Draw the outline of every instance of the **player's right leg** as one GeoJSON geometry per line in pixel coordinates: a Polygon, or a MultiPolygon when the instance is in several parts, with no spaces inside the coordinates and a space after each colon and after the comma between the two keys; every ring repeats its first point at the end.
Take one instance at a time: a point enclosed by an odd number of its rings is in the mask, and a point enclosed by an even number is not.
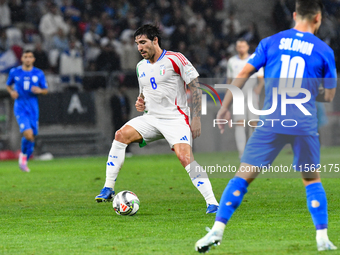
{"type": "Polygon", "coordinates": [[[23,136],[21,142],[21,151],[19,155],[19,167],[22,171],[26,172],[30,172],[30,170],[27,165],[29,158],[33,152],[34,148],[34,137],[33,130],[31,129],[27,129],[23,131],[23,136]]]}
{"type": "Polygon", "coordinates": [[[245,124],[246,122],[244,118],[245,118],[245,115],[236,115],[233,117],[236,123],[235,128],[235,138],[237,149],[239,154],[239,158],[240,160],[242,156],[246,145],[247,140],[246,135],[246,131],[245,124]]]}
{"type": "Polygon", "coordinates": [[[100,194],[95,197],[96,202],[102,202],[111,201],[113,197],[114,193],[114,187],[119,171],[124,163],[126,147],[131,143],[136,142],[142,142],[143,140],[141,135],[136,129],[129,125],[125,125],[119,130],[115,134],[115,138],[112,144],[109,154],[106,166],[106,179],[104,187],[101,191],[100,194]]]}

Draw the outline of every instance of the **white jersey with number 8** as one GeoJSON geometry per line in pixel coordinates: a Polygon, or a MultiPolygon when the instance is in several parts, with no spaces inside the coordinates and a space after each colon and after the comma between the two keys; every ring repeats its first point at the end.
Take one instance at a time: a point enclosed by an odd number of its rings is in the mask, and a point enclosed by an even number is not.
{"type": "Polygon", "coordinates": [[[140,91],[140,93],[143,93],[146,107],[145,112],[158,118],[167,118],[165,119],[177,118],[183,116],[188,120],[189,111],[186,94],[186,85],[199,76],[199,74],[193,66],[182,54],[163,50],[162,54],[156,62],[152,64],[147,60],[141,60],[137,65],[137,73],[140,91]]]}

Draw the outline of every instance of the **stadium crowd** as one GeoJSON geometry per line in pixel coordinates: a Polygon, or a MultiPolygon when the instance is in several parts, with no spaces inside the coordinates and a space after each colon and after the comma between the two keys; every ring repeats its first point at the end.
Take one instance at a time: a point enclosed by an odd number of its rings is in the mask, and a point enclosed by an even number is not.
{"type": "MultiPolygon", "coordinates": [[[[243,37],[249,42],[252,52],[261,39],[256,22],[250,20],[248,24],[241,24],[237,18],[238,13],[232,0],[106,0],[0,0],[0,54],[11,49],[19,60],[23,49],[33,49],[36,57],[36,66],[47,72],[60,74],[67,73],[73,70],[81,74],[84,71],[134,71],[136,64],[141,58],[135,46],[133,35],[134,30],[141,25],[149,23],[158,24],[163,34],[162,47],[174,51],[181,51],[193,64],[202,75],[222,77],[226,75],[226,66],[228,58],[234,54],[234,43],[238,38],[243,37]]],[[[340,0],[324,0],[326,13],[319,37],[334,49],[338,68],[340,64],[340,0]]],[[[292,13],[294,9],[294,0],[278,0],[272,12],[274,29],[278,31],[292,26],[292,13]]]]}

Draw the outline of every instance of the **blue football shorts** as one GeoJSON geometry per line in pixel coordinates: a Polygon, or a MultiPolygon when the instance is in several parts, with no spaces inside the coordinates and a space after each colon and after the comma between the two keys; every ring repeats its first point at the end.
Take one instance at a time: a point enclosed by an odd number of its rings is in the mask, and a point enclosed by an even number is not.
{"type": "Polygon", "coordinates": [[[320,147],[319,136],[305,135],[292,135],[267,132],[257,128],[248,141],[241,159],[241,163],[245,163],[260,167],[271,165],[279,153],[286,144],[291,144],[294,155],[293,163],[292,164],[296,171],[307,171],[315,168],[320,165],[320,147]]]}
{"type": "Polygon", "coordinates": [[[20,131],[22,134],[25,130],[30,129],[34,130],[33,131],[34,136],[36,136],[38,133],[38,120],[35,116],[31,116],[27,114],[23,113],[17,113],[19,114],[15,114],[16,119],[19,126],[20,131]]]}

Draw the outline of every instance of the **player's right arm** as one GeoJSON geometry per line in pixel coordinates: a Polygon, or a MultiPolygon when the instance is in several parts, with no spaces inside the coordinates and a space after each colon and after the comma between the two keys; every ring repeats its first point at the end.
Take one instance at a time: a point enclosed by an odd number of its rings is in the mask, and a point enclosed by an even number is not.
{"type": "Polygon", "coordinates": [[[7,86],[7,88],[6,88],[12,99],[14,99],[14,100],[18,98],[19,95],[17,91],[14,90],[12,86],[7,86]]]}
{"type": "Polygon", "coordinates": [[[137,111],[140,112],[144,112],[145,110],[145,104],[144,97],[143,93],[140,93],[140,94],[137,98],[135,105],[137,111]]]}
{"type": "Polygon", "coordinates": [[[14,77],[15,79],[14,73],[15,69],[13,69],[15,68],[11,69],[6,83],[7,84],[6,88],[12,99],[16,100],[19,96],[18,92],[17,91],[13,89],[13,85],[15,81],[14,77]]]}
{"type": "Polygon", "coordinates": [[[321,102],[332,102],[334,98],[336,92],[336,88],[328,89],[326,89],[322,88],[319,92],[318,96],[316,97],[316,101],[321,102]]]}
{"type": "MultiPolygon", "coordinates": [[[[237,86],[237,87],[241,89],[252,74],[257,71],[255,67],[251,64],[247,63],[241,71],[231,83],[231,85],[237,86]]],[[[223,100],[222,105],[220,109],[217,114],[217,119],[225,119],[229,121],[231,117],[229,110],[229,107],[232,101],[232,94],[230,90],[227,90],[227,91],[223,100]]],[[[218,126],[220,130],[221,134],[223,134],[225,126],[225,124],[219,124],[218,126]]]]}

